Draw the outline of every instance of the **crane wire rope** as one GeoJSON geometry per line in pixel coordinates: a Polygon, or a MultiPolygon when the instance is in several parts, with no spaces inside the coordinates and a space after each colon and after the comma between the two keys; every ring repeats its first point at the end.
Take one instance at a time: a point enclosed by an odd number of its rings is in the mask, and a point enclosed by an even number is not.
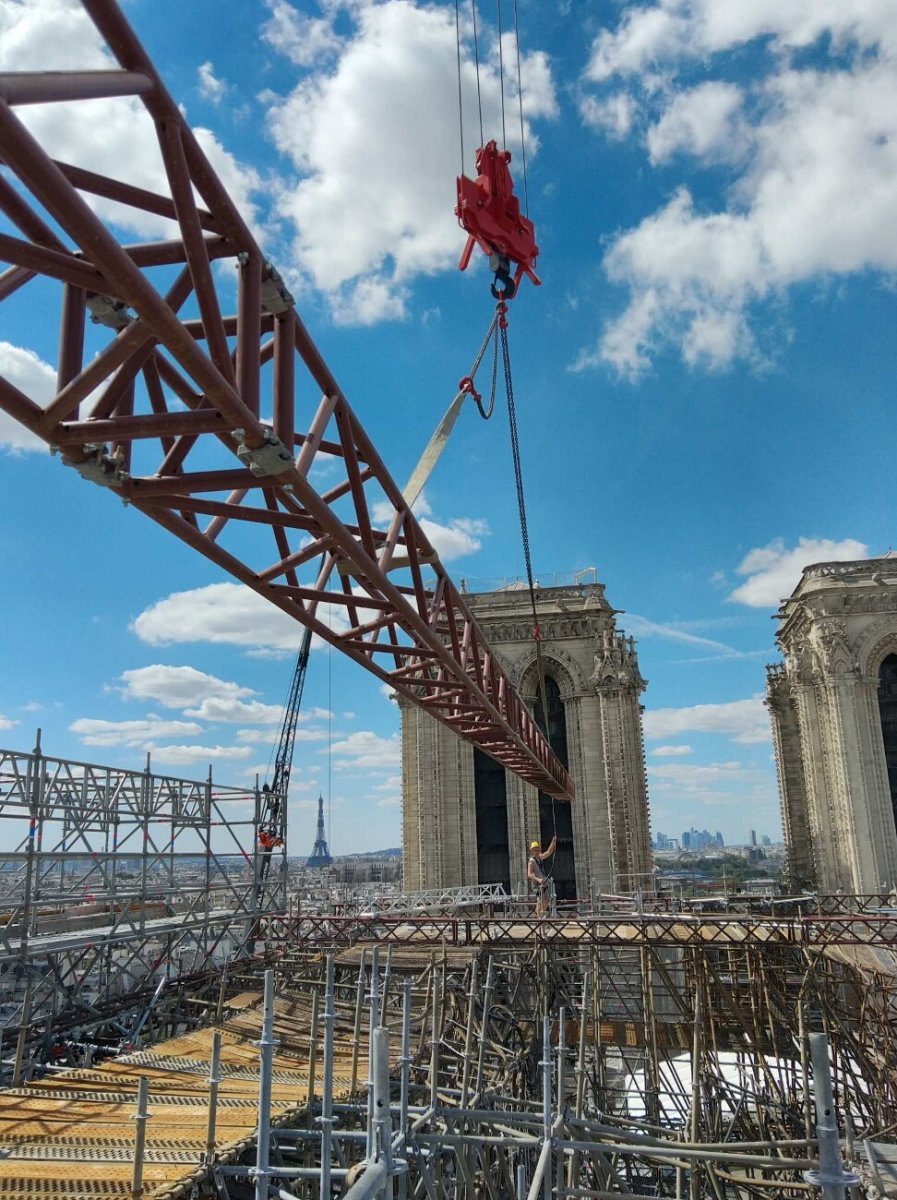
{"type": "MultiPolygon", "coordinates": [[[[502,295],[493,288],[493,294],[500,298],[485,338],[468,376],[461,380],[458,395],[435,433],[405,491],[406,499],[413,503],[441,453],[465,395],[472,395],[482,419],[489,420],[493,414],[496,394],[499,342],[501,347],[508,407],[509,428],[520,526],[533,625],[538,683],[538,700],[541,707],[545,738],[550,742],[546,676],[539,629],[519,444],[519,437],[506,320],[508,292],[502,295]],[[485,407],[473,381],[494,334],[492,375],[490,397],[485,407]]],[[[522,167],[523,172],[525,212],[529,216],[529,204],[522,89],[518,0],[513,0],[515,50],[522,167]]],[[[503,146],[507,147],[504,71],[502,0],[497,0],[499,79],[503,146]]],[[[462,170],[464,158],[462,68],[459,0],[455,0],[456,49],[462,170]]],[[[476,0],[471,0],[480,143],[484,146],[482,100],[476,6],[476,0]]],[[[556,840],[557,826],[555,798],[552,794],[551,803],[553,832],[556,840]]],[[[545,877],[550,878],[554,870],[554,864],[545,877]]]]}
{"type": "Polygon", "coordinates": [[[485,143],[483,124],[482,101],[480,77],[480,67],[478,43],[477,17],[476,10],[476,0],[471,0],[476,76],[480,142],[482,147],[485,143]]]}
{"type": "MultiPolygon", "coordinates": [[[[536,663],[539,695],[545,736],[550,745],[549,715],[545,669],[542,652],[534,583],[519,443],[519,434],[513,385],[508,335],[504,301],[500,301],[497,308],[508,409],[509,429],[521,534],[531,610],[533,621],[533,633],[536,650],[536,663]]],[[[555,798],[551,795],[551,805],[553,832],[557,837],[557,826],[555,798]]],[[[554,862],[546,877],[550,878],[554,870],[554,862]]]]}
{"type": "Polygon", "coordinates": [[[500,96],[501,106],[502,140],[503,147],[507,147],[506,123],[505,114],[504,70],[503,65],[502,26],[502,0],[497,0],[498,49],[499,57],[500,96]]]}
{"type": "Polygon", "coordinates": [[[526,152],[525,145],[525,131],[523,111],[522,85],[518,7],[518,0],[514,0],[514,19],[518,98],[521,150],[521,158],[524,189],[524,205],[525,215],[529,218],[529,207],[526,152]]]}
{"type": "Polygon", "coordinates": [[[460,27],[460,0],[455,0],[455,19],[457,74],[458,94],[459,122],[461,168],[460,173],[463,177],[465,167],[464,138],[463,105],[462,78],[461,40],[460,27]]]}

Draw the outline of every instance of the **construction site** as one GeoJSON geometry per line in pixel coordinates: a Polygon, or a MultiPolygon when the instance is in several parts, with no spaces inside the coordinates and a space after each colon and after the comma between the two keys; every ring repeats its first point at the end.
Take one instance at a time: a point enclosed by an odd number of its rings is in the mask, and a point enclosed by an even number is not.
{"type": "MultiPolygon", "coordinates": [[[[459,178],[457,215],[469,239],[462,268],[477,247],[489,256],[497,307],[479,358],[405,489],[395,482],[159,71],[114,0],[81,0],[115,67],[0,74],[1,307],[36,283],[57,295],[59,364],[53,396],[40,402],[0,375],[0,411],[60,455],[59,465],[132,508],[294,621],[302,639],[268,782],[245,787],[158,773],[150,757],[129,769],[48,756],[43,744],[0,755],[0,1199],[303,1200],[631,1200],[768,1200],[897,1195],[897,908],[891,886],[862,894],[816,888],[735,903],[690,905],[654,886],[634,641],[620,632],[595,574],[537,601],[527,534],[507,344],[507,305],[533,271],[538,250],[494,141],[478,151],[478,179],[459,178]],[[313,635],[396,693],[417,762],[440,737],[468,747],[470,771],[429,783],[424,762],[406,788],[405,880],[442,874],[442,885],[371,898],[291,882],[287,817],[294,742],[313,635]],[[514,630],[507,594],[475,598],[453,583],[413,509],[465,399],[482,403],[473,379],[491,343],[504,364],[526,569],[514,630]],[[17,111],[41,103],[73,115],[81,102],[136,97],[156,132],[170,192],[164,195],[53,157],[17,111]],[[577,759],[589,722],[620,750],[588,766],[618,800],[620,824],[594,825],[577,759]],[[167,219],[174,235],[123,245],[96,199],[167,219]],[[536,851],[559,844],[558,895],[527,892],[519,843],[536,851]],[[451,859],[444,820],[459,792],[482,843],[451,859]],[[565,724],[563,702],[588,682],[594,703],[580,724],[565,724]],[[238,268],[237,312],[227,315],[219,261],[238,268]],[[582,641],[585,666],[555,650],[559,638],[582,641]],[[525,646],[515,665],[493,642],[525,646]],[[326,491],[310,473],[327,459],[326,491]],[[455,887],[450,870],[476,877],[455,887]]],[[[331,866],[320,796],[310,871],[331,866]]]]}
{"type": "Polygon", "coordinates": [[[537,919],[528,898],[516,901],[494,886],[398,896],[376,914],[351,903],[304,915],[285,906],[283,849],[271,867],[256,838],[262,794],[249,818],[235,821],[227,806],[248,796],[216,785],[54,761],[38,753],[0,757],[2,817],[34,828],[24,852],[4,855],[3,1000],[0,1196],[244,1197],[340,1195],[469,1196],[758,1196],[890,1190],[897,1097],[893,1068],[897,919],[884,896],[782,899],[771,913],[689,914],[645,896],[537,919]]]}

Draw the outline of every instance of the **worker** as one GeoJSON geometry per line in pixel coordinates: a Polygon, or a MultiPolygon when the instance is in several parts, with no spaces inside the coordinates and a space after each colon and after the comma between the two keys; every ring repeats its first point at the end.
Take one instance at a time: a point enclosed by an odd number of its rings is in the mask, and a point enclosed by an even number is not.
{"type": "Polygon", "coordinates": [[[275,849],[283,846],[283,839],[267,829],[263,828],[259,830],[259,844],[265,853],[270,853],[275,849]]]}
{"type": "Polygon", "coordinates": [[[546,850],[542,851],[538,841],[533,841],[530,845],[530,850],[527,867],[527,878],[536,891],[535,916],[545,915],[548,910],[548,880],[542,863],[554,854],[557,846],[557,836],[555,835],[546,850]]]}

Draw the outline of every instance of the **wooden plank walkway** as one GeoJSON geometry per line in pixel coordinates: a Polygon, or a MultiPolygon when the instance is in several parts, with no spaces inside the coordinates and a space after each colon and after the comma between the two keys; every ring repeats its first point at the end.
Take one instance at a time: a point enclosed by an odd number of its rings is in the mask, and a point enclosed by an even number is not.
{"type": "MultiPolygon", "coordinates": [[[[94,1069],[72,1069],[22,1087],[0,1090],[0,1200],[53,1197],[80,1200],[129,1196],[134,1155],[136,1096],[140,1076],[149,1079],[149,1106],[144,1173],[144,1200],[170,1200],[187,1195],[192,1185],[207,1175],[202,1161],[205,1151],[213,1029],[209,1027],[174,1038],[144,1051],[115,1058],[94,1069]]],[[[220,1027],[222,1035],[216,1152],[220,1161],[233,1160],[256,1130],[259,1080],[257,1041],[261,1030],[260,994],[254,1006],[238,1011],[220,1027]]],[[[275,1052],[272,1109],[272,1123],[288,1123],[306,1107],[309,1085],[310,1001],[276,1000],[275,1036],[280,1043],[275,1052]]],[[[346,1099],[350,1093],[353,1029],[346,1012],[338,1007],[335,1044],[334,1099],[346,1099]]],[[[367,1035],[360,1046],[358,1079],[366,1078],[367,1035]]],[[[322,1069],[322,1049],[317,1058],[318,1096],[322,1069]]]]}

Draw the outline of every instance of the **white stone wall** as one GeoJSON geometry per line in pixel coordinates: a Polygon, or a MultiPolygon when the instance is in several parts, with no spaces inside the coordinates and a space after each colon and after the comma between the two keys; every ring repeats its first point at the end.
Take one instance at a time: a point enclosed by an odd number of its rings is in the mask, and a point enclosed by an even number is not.
{"type": "Polygon", "coordinates": [[[784,667],[771,670],[768,688],[786,837],[794,862],[811,860],[816,886],[823,892],[868,893],[891,889],[897,882],[897,835],[888,780],[878,702],[878,673],[885,656],[897,652],[897,557],[850,563],[820,564],[807,568],[795,592],[783,605],[778,641],[784,656],[784,667]],[[802,845],[798,830],[806,830],[810,848],[802,845]]]}
{"type": "MultiPolygon", "coordinates": [[[[537,596],[544,668],[558,684],[565,711],[569,770],[577,791],[572,813],[577,895],[584,898],[601,891],[646,884],[652,870],[646,777],[639,696],[646,685],[639,672],[634,642],[616,631],[614,611],[605,600],[602,584],[541,589],[537,596]]],[[[406,889],[486,882],[477,880],[476,821],[472,748],[416,707],[403,701],[403,841],[406,889]]],[[[528,591],[514,590],[466,596],[479,625],[524,699],[531,704],[539,687],[528,591]]],[[[541,840],[537,789],[506,773],[511,884],[515,890],[525,890],[527,848],[531,840],[541,840]]]]}

